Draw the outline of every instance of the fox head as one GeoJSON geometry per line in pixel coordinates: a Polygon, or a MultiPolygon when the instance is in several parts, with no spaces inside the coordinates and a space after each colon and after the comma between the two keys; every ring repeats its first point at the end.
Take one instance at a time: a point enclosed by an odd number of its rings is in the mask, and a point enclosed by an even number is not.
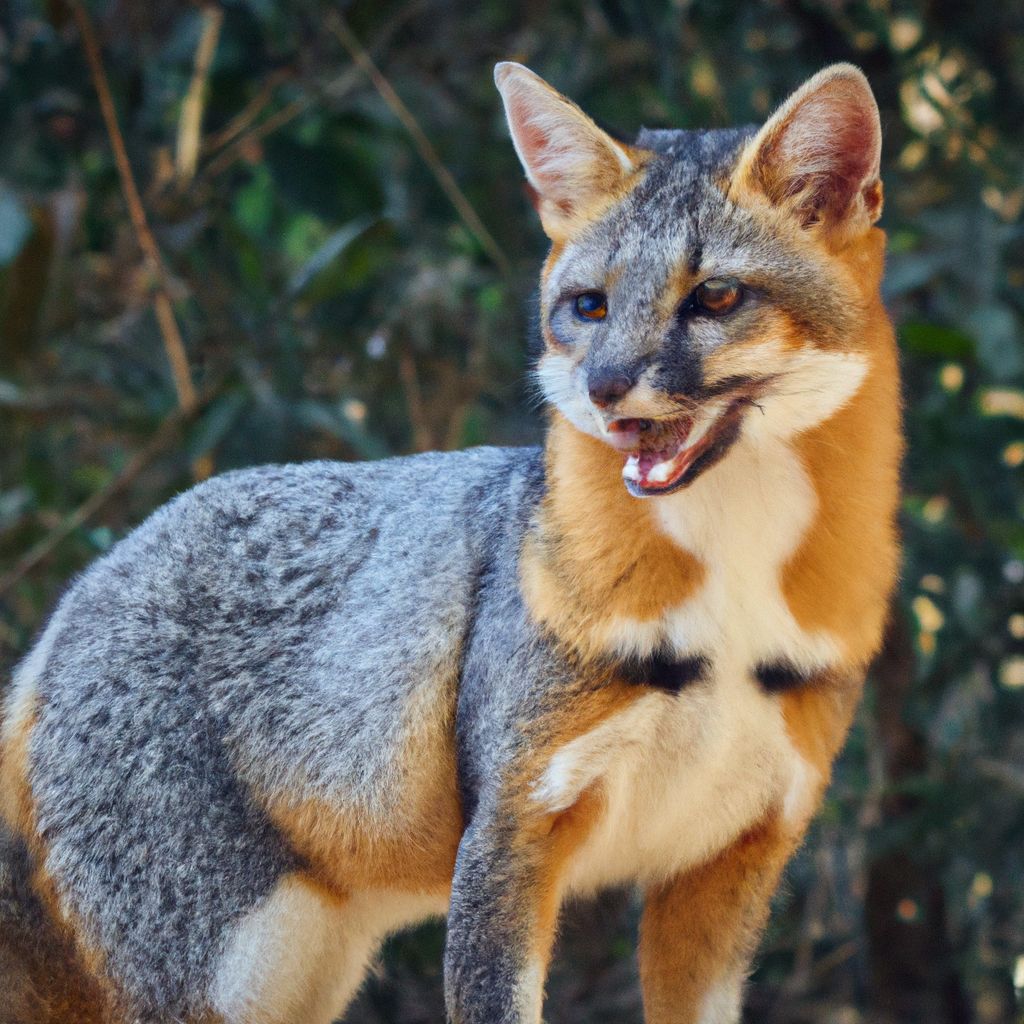
{"type": "Polygon", "coordinates": [[[611,138],[577,107],[520,64],[500,63],[495,73],[513,140],[552,246],[541,283],[541,325],[545,346],[536,371],[545,397],[573,426],[622,452],[624,483],[634,496],[662,495],[687,486],[739,444],[793,436],[827,419],[856,393],[871,364],[866,320],[878,315],[883,236],[874,226],[882,210],[878,109],[863,73],[849,64],[830,67],[811,78],[761,127],[705,131],[643,131],[633,145],[611,138]]]}

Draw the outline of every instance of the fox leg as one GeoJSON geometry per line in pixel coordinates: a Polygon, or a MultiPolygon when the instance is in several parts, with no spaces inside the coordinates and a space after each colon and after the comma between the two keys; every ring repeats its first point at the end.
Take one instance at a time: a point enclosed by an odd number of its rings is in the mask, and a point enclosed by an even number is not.
{"type": "Polygon", "coordinates": [[[600,796],[588,791],[564,812],[533,816],[524,823],[521,811],[508,807],[475,817],[460,845],[452,891],[445,956],[445,997],[451,1024],[540,1024],[543,992],[563,889],[564,864],[586,835],[600,810],[600,796]]]}
{"type": "Polygon", "coordinates": [[[389,892],[359,892],[340,897],[296,873],[283,878],[271,895],[237,924],[218,963],[211,989],[210,1004],[218,1019],[230,1024],[327,1024],[339,1018],[359,988],[372,958],[387,932],[437,911],[437,898],[389,892]]]}
{"type": "Polygon", "coordinates": [[[328,1024],[338,1014],[357,983],[370,952],[364,943],[358,950],[345,943],[343,902],[330,897],[298,875],[291,875],[281,880],[270,896],[238,922],[227,942],[215,970],[210,999],[213,1010],[228,1024],[290,1024],[308,1020],[312,1024],[328,1024]]]}
{"type": "Polygon", "coordinates": [[[787,731],[802,766],[782,804],[710,860],[648,891],[641,926],[639,956],[646,1024],[735,1024],[740,1021],[743,981],[769,914],[770,902],[787,861],[798,846],[827,785],[833,761],[842,745],[860,695],[863,679],[858,673],[835,673],[779,695],[787,731]]]}
{"type": "Polygon", "coordinates": [[[770,900],[786,862],[800,837],[777,815],[773,814],[708,862],[648,891],[641,923],[639,957],[646,1024],[736,1024],[740,1020],[743,984],[748,965],[768,917],[770,900]]]}

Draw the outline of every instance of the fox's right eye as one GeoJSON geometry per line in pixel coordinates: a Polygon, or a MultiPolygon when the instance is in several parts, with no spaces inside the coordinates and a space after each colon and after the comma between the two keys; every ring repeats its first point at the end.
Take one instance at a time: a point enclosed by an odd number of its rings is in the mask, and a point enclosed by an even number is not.
{"type": "Polygon", "coordinates": [[[573,307],[575,312],[580,318],[591,321],[603,320],[607,315],[607,296],[601,291],[587,291],[576,296],[573,307]]]}

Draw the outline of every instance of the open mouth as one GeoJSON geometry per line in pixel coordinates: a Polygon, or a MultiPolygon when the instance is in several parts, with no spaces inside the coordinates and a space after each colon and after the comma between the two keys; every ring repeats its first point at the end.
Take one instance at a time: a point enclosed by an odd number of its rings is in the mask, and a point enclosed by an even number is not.
{"type": "Polygon", "coordinates": [[[686,415],[663,420],[635,419],[618,419],[608,425],[608,440],[618,449],[626,454],[622,475],[627,488],[632,495],[639,497],[667,494],[687,485],[724,455],[739,436],[743,409],[748,401],[738,398],[716,415],[699,419],[686,415]]]}

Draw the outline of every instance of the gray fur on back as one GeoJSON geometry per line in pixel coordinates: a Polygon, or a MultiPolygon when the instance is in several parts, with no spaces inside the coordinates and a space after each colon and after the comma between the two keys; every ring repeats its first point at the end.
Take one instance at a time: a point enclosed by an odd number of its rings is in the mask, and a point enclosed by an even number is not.
{"type": "Polygon", "coordinates": [[[107,968],[143,1014],[186,1015],[206,986],[227,927],[299,863],[250,796],[249,787],[290,787],[384,811],[402,798],[394,761],[411,695],[440,676],[456,678],[474,612],[479,575],[506,524],[529,514],[543,484],[537,449],[480,449],[361,464],[316,463],[233,472],[204,483],[165,506],[87,571],[65,596],[48,630],[49,655],[36,682],[40,705],[30,748],[30,777],[39,830],[49,852],[47,865],[68,905],[107,955],[107,968]]]}
{"type": "MultiPolygon", "coordinates": [[[[38,702],[28,757],[33,809],[55,886],[140,1020],[172,1021],[198,1013],[231,926],[270,892],[282,875],[304,866],[261,809],[269,795],[321,800],[388,822],[400,820],[404,792],[424,759],[436,756],[418,727],[430,715],[454,734],[467,832],[496,827],[485,812],[499,801],[501,771],[524,741],[521,724],[555,706],[583,682],[526,613],[518,579],[519,548],[545,484],[539,449],[481,449],[360,464],[316,463],[233,472],[202,484],[159,510],[74,583],[24,667],[38,702]]],[[[773,280],[802,285],[809,275],[708,179],[716,169],[730,166],[748,130],[704,133],[644,132],[638,143],[660,153],[631,193],[569,247],[552,275],[591,281],[614,259],[624,267],[629,331],[604,342],[604,356],[627,361],[646,340],[661,345],[662,327],[650,320],[655,295],[675,261],[722,267],[741,249],[748,263],[773,267],[773,280]]],[[[450,914],[466,948],[452,952],[452,971],[475,970],[472,951],[488,941],[509,955],[507,939],[474,931],[473,895],[488,881],[502,892],[510,928],[516,927],[514,866],[475,860],[472,845],[459,864],[464,883],[450,914]]],[[[484,994],[467,988],[482,1009],[507,1004],[515,983],[512,971],[484,994]]]]}

